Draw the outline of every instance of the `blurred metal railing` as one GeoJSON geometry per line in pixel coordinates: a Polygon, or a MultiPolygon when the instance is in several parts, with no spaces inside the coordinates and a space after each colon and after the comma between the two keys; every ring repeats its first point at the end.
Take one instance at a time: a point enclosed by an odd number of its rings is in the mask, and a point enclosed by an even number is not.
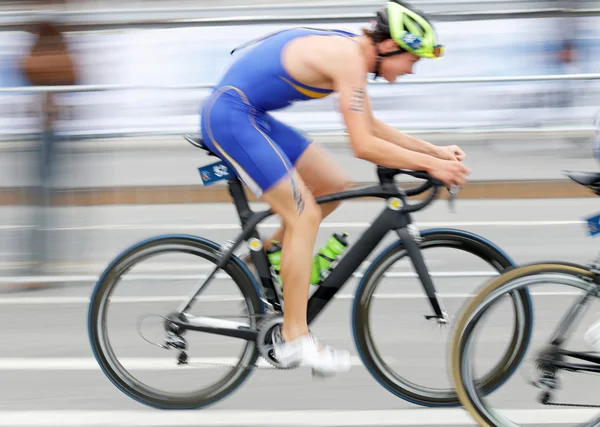
{"type": "MultiPolygon", "coordinates": [[[[95,30],[142,27],[164,28],[168,27],[213,26],[274,24],[347,23],[366,22],[372,19],[374,11],[384,3],[381,1],[355,3],[305,3],[258,5],[249,6],[245,5],[225,7],[193,8],[126,8],[82,10],[51,11],[50,13],[72,30],[95,30]]],[[[564,0],[495,0],[485,1],[463,0],[459,2],[437,1],[413,1],[414,4],[426,10],[434,21],[455,21],[547,17],[563,17],[596,16],[600,15],[600,9],[597,0],[581,0],[565,2],[564,0]]],[[[25,11],[0,12],[0,29],[18,29],[42,17],[45,11],[29,10],[25,11]]]]}
{"type": "MultiPolygon", "coordinates": [[[[392,84],[413,85],[443,84],[486,83],[499,83],[545,81],[600,80],[600,73],[588,73],[582,74],[541,75],[521,76],[477,77],[433,78],[406,78],[401,82],[396,82],[392,84]]],[[[90,85],[58,86],[16,87],[0,88],[0,93],[7,92],[33,93],[46,92],[60,93],[77,92],[86,92],[116,90],[162,89],[167,90],[204,89],[210,89],[214,87],[214,84],[205,83],[203,84],[179,85],[90,85]]],[[[369,81],[370,85],[390,84],[386,81],[378,81],[369,81]]]]}
{"type": "MultiPolygon", "coordinates": [[[[592,136],[595,129],[592,116],[588,122],[580,120],[576,123],[568,120],[554,119],[551,126],[522,126],[513,124],[509,125],[500,123],[490,126],[473,126],[469,127],[461,126],[433,126],[429,128],[411,129],[410,134],[434,136],[442,139],[449,134],[465,136],[471,135],[471,139],[482,139],[520,135],[547,137],[553,135],[578,138],[582,137],[586,138],[592,136]]],[[[508,76],[490,77],[417,78],[409,77],[395,84],[410,85],[464,84],[560,81],[578,81],[586,80],[591,81],[600,80],[600,73],[581,74],[508,76]]],[[[82,85],[58,87],[50,86],[0,88],[0,94],[16,93],[20,94],[51,93],[77,93],[138,90],[171,91],[203,89],[207,90],[212,88],[215,84],[205,83],[203,84],[177,85],[82,85]]],[[[120,138],[152,134],[158,136],[175,134],[168,130],[159,130],[149,126],[148,129],[132,131],[125,129],[120,129],[117,135],[113,131],[97,132],[67,132],[71,136],[88,138],[120,138]]],[[[307,132],[328,142],[337,144],[345,134],[343,126],[339,125],[325,129],[316,124],[307,132]]],[[[0,131],[0,139],[16,141],[20,138],[13,135],[2,136],[0,131]]],[[[370,86],[386,85],[390,83],[381,81],[369,81],[370,86]]],[[[185,133],[187,129],[182,128],[180,132],[185,133]]],[[[164,143],[158,142],[159,147],[164,143]]],[[[404,123],[404,130],[408,131],[404,123]]],[[[7,145],[4,149],[10,149],[7,145]]]]}

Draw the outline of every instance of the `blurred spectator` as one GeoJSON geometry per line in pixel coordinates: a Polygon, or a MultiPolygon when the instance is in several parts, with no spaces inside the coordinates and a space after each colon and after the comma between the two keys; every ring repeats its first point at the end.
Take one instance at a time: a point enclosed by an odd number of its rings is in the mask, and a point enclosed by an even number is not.
{"type": "MultiPolygon", "coordinates": [[[[36,150],[37,166],[36,175],[38,186],[35,192],[35,225],[30,242],[30,252],[34,266],[30,273],[35,275],[40,274],[48,258],[48,234],[46,230],[49,226],[49,208],[51,204],[50,191],[57,167],[57,145],[60,139],[54,124],[61,114],[60,105],[57,101],[57,94],[45,92],[40,94],[39,111],[41,117],[41,125],[38,151],[36,150]]],[[[78,78],[78,73],[70,51],[59,23],[53,22],[49,17],[35,24],[32,30],[35,40],[33,46],[22,62],[22,70],[28,81],[35,86],[63,86],[76,85],[78,78]]],[[[25,287],[38,287],[40,283],[28,283],[25,287]]]]}
{"type": "MultiPolygon", "coordinates": [[[[578,23],[577,18],[566,18],[558,19],[558,24],[557,28],[559,36],[556,62],[558,66],[558,73],[562,73],[566,74],[577,73],[577,39],[578,35],[577,33],[578,23]]],[[[563,81],[561,97],[558,106],[564,108],[573,106],[575,102],[575,85],[570,81],[563,81]]]]}

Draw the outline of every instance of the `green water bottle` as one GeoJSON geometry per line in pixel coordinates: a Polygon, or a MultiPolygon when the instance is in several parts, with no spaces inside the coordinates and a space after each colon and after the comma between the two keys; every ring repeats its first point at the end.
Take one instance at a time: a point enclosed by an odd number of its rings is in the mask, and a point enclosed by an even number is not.
{"type": "Polygon", "coordinates": [[[334,233],[328,240],[323,248],[319,250],[319,251],[313,260],[313,266],[311,276],[311,284],[316,285],[321,281],[323,273],[330,269],[332,264],[345,250],[348,245],[347,233],[340,234],[334,233]]]}
{"type": "Polygon", "coordinates": [[[271,241],[272,244],[266,252],[270,263],[279,280],[280,274],[280,266],[281,262],[282,246],[280,242],[276,241],[271,241]]]}
{"type": "Polygon", "coordinates": [[[274,283],[281,293],[281,297],[283,300],[283,294],[282,296],[283,288],[283,284],[281,279],[280,270],[282,250],[282,246],[280,242],[276,241],[271,241],[272,244],[266,252],[268,258],[273,270],[274,276],[274,283]]]}

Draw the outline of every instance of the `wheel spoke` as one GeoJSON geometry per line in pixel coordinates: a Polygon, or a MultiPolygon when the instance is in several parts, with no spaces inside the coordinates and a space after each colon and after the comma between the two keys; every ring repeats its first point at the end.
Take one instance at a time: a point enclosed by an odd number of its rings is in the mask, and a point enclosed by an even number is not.
{"type": "MultiPolygon", "coordinates": [[[[445,388],[433,388],[424,386],[408,380],[403,374],[410,374],[409,369],[404,373],[395,371],[383,359],[371,329],[373,321],[371,314],[374,310],[370,306],[376,298],[375,291],[389,273],[396,262],[409,257],[401,241],[385,249],[367,271],[358,287],[353,310],[354,316],[353,323],[355,340],[360,356],[373,377],[388,390],[395,395],[413,403],[430,406],[458,405],[458,398],[452,386],[445,388]]],[[[492,268],[497,274],[513,264],[494,246],[477,236],[457,230],[423,232],[420,250],[425,254],[432,248],[441,248],[453,251],[459,251],[478,258],[492,268]]],[[[517,321],[510,344],[501,359],[481,381],[485,390],[489,392],[504,382],[512,371],[513,364],[517,363],[516,357],[528,343],[530,336],[530,331],[526,329],[528,319],[531,315],[531,306],[528,293],[525,291],[513,296],[514,315],[517,321]]],[[[402,331],[404,327],[397,325],[398,331],[402,331]]],[[[444,290],[438,289],[439,294],[443,294],[444,290]]],[[[401,364],[405,369],[407,364],[401,364]]],[[[402,340],[401,333],[398,340],[402,340]]]]}
{"type": "MultiPolygon", "coordinates": [[[[234,363],[212,363],[213,368],[219,367],[225,369],[225,373],[216,382],[202,388],[194,382],[194,390],[176,393],[152,387],[136,377],[121,364],[115,352],[113,340],[108,338],[107,317],[111,297],[120,283],[121,276],[142,262],[160,255],[191,255],[214,264],[218,263],[220,258],[220,247],[215,243],[200,238],[175,236],[161,236],[137,245],[124,252],[108,267],[96,285],[90,303],[89,328],[93,352],[104,372],[115,385],[127,395],[152,407],[175,409],[187,409],[203,407],[223,398],[239,387],[256,366],[258,352],[252,338],[248,341],[233,340],[243,344],[242,351],[236,359],[220,357],[212,358],[218,360],[230,360],[234,363]]],[[[246,323],[224,319],[221,315],[213,317],[205,315],[188,315],[190,326],[212,329],[216,327],[238,329],[242,327],[247,328],[251,336],[256,334],[257,318],[264,316],[264,307],[253,278],[240,260],[235,257],[221,269],[242,295],[246,323]]],[[[176,326],[170,320],[166,320],[168,313],[163,314],[164,345],[158,344],[163,348],[173,348],[175,352],[165,352],[166,361],[170,357],[174,364],[183,363],[183,367],[187,366],[190,338],[199,336],[218,337],[217,335],[197,332],[176,326]]],[[[206,282],[189,294],[193,299],[205,287],[206,282]]],[[[128,310],[125,304],[118,304],[125,314],[131,314],[133,306],[128,310]]],[[[234,305],[239,308],[239,302],[235,300],[234,305]]],[[[202,351],[204,346],[195,346],[202,351]]],[[[176,385],[178,381],[170,381],[176,385]]]]}

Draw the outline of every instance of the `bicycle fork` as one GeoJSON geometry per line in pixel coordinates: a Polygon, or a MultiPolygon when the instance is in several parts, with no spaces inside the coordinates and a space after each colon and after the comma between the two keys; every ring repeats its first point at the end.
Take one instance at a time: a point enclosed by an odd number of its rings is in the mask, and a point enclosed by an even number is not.
{"type": "Polygon", "coordinates": [[[438,325],[442,326],[449,324],[449,318],[447,312],[438,298],[438,295],[418,244],[421,239],[419,232],[416,226],[412,223],[404,227],[396,230],[399,237],[401,239],[422,284],[431,306],[435,314],[423,316],[428,320],[435,319],[438,325]]]}

